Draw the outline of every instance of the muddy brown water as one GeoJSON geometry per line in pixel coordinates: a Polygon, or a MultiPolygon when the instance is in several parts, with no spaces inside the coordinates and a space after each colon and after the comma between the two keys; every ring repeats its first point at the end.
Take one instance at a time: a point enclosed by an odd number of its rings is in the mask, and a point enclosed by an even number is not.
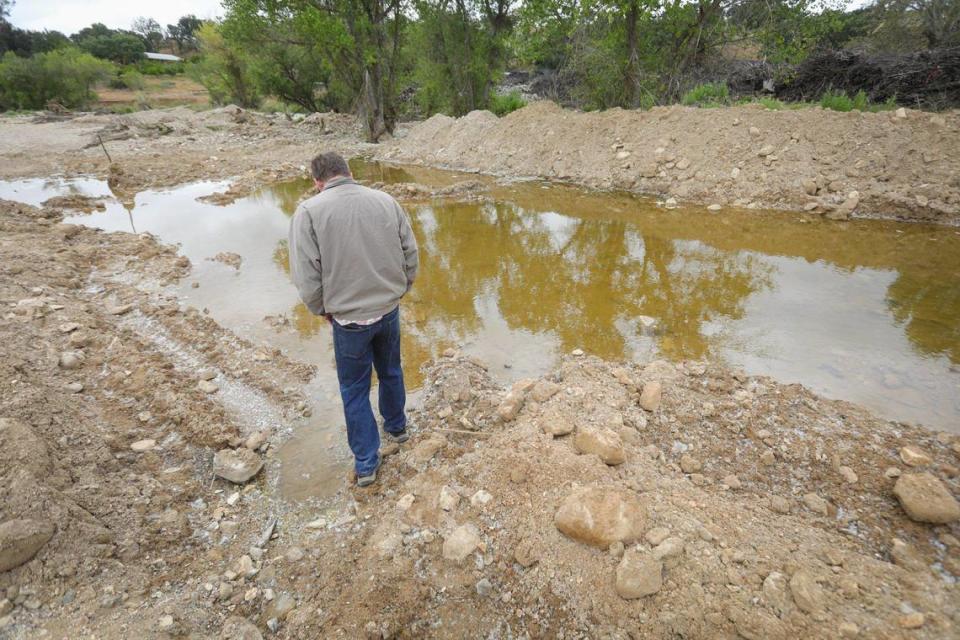
{"type": "MultiPolygon", "coordinates": [[[[543,374],[565,353],[577,348],[613,360],[717,358],[751,373],[803,384],[825,396],[855,402],[887,418],[960,432],[960,232],[956,228],[874,221],[830,223],[795,214],[729,210],[711,214],[702,208],[665,209],[654,201],[625,194],[604,194],[537,182],[492,183],[490,202],[434,201],[407,205],[421,248],[422,272],[403,308],[403,353],[409,387],[421,385],[419,366],[451,345],[482,358],[502,381],[543,374]]],[[[244,337],[274,346],[320,367],[310,387],[313,415],[280,450],[282,494],[295,500],[336,491],[349,464],[337,391],[329,327],[306,311],[289,281],[285,239],[290,215],[310,184],[303,180],[276,185],[224,207],[199,202],[196,198],[227,188],[227,182],[207,182],[138,194],[130,212],[112,197],[102,181],[50,179],[0,183],[0,197],[37,204],[50,197],[70,193],[106,196],[106,211],[68,218],[72,222],[110,230],[150,232],[165,242],[177,243],[194,264],[193,274],[175,289],[180,297],[244,337]],[[242,255],[240,270],[209,259],[223,250],[242,255]]],[[[365,180],[446,185],[471,176],[418,168],[354,163],[356,176],[365,180]]]]}

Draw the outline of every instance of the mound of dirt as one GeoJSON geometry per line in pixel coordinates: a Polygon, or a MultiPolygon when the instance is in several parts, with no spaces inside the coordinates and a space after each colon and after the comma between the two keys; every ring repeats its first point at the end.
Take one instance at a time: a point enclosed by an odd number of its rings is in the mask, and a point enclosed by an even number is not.
{"type": "Polygon", "coordinates": [[[567,111],[547,102],[538,102],[499,119],[488,112],[474,112],[456,120],[439,114],[418,125],[377,152],[378,159],[502,175],[519,175],[568,181],[598,188],[631,190],[710,204],[816,210],[836,218],[860,215],[954,223],[960,220],[960,184],[956,168],[960,162],[960,117],[956,113],[932,114],[904,109],[880,113],[839,113],[816,108],[772,111],[757,105],[717,109],[702,109],[674,106],[642,111],[611,110],[594,113],[567,111]]]}

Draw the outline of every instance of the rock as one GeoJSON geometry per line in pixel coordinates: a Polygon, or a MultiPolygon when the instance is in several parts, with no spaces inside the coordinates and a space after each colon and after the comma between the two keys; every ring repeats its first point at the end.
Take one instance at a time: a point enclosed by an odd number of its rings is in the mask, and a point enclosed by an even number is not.
{"type": "Polygon", "coordinates": [[[753,137],[758,137],[761,135],[761,131],[756,127],[755,126],[751,126],[748,130],[750,136],[753,137]]]}
{"type": "Polygon", "coordinates": [[[624,160],[630,157],[631,153],[632,152],[626,151],[618,151],[615,156],[617,160],[624,160]]]}
{"type": "Polygon", "coordinates": [[[234,564],[231,570],[237,575],[243,577],[251,577],[257,573],[251,556],[244,554],[234,564]]]}
{"type": "Polygon", "coordinates": [[[642,535],[645,523],[645,509],[632,495],[616,490],[598,487],[591,487],[576,491],[566,498],[556,513],[554,521],[557,528],[564,534],[578,541],[604,549],[615,541],[620,540],[626,544],[636,540],[642,535]]]}
{"type": "Polygon", "coordinates": [[[526,394],[534,384],[533,380],[523,379],[515,383],[504,397],[497,409],[497,413],[500,418],[505,421],[511,421],[516,418],[523,405],[526,394]]]}
{"type": "Polygon", "coordinates": [[[385,458],[392,455],[397,454],[400,450],[400,445],[395,442],[388,442],[383,445],[379,451],[381,458],[385,458]]]}
{"type": "Polygon", "coordinates": [[[786,576],[779,572],[773,571],[764,579],[762,587],[763,598],[766,603],[779,617],[783,617],[791,607],[790,595],[788,591],[788,582],[786,576]]]}
{"type": "Polygon", "coordinates": [[[280,620],[284,620],[290,612],[296,608],[296,600],[289,593],[280,593],[277,597],[268,604],[262,615],[263,620],[275,619],[280,620]]]}
{"type": "Polygon", "coordinates": [[[106,312],[110,315],[123,315],[129,312],[135,308],[135,304],[124,304],[122,305],[113,305],[107,307],[106,312]]]}
{"type": "Polygon", "coordinates": [[[527,538],[520,541],[514,550],[513,558],[516,562],[525,568],[529,568],[539,561],[539,549],[535,542],[531,539],[527,538]]]}
{"type": "Polygon", "coordinates": [[[776,461],[776,456],[775,452],[771,449],[766,449],[760,457],[760,461],[762,465],[767,466],[772,466],[776,461]]]}
{"type": "Polygon", "coordinates": [[[814,493],[808,493],[803,496],[803,501],[806,507],[816,513],[825,516],[829,514],[829,503],[824,499],[814,493]]]}
{"type": "Polygon", "coordinates": [[[662,392],[662,384],[656,381],[652,381],[645,384],[642,391],[639,402],[640,406],[647,411],[655,411],[660,407],[662,392]]]}
{"type": "Polygon", "coordinates": [[[851,484],[856,484],[858,481],[858,475],[848,466],[842,466],[837,470],[846,483],[851,484]]]}
{"type": "Polygon", "coordinates": [[[406,459],[406,463],[410,466],[416,469],[421,470],[429,463],[438,452],[446,446],[447,442],[443,436],[432,436],[421,442],[408,453],[406,459]]]}
{"type": "Polygon", "coordinates": [[[662,578],[663,564],[658,560],[635,549],[629,549],[624,554],[616,570],[616,590],[619,596],[625,599],[636,599],[657,593],[662,588],[662,578]]]}
{"type": "Polygon", "coordinates": [[[907,465],[913,467],[929,465],[932,461],[931,457],[924,451],[918,447],[913,445],[908,445],[901,448],[899,454],[902,461],[907,465]]]}
{"type": "Polygon", "coordinates": [[[895,564],[910,571],[919,571],[924,569],[924,562],[915,549],[909,544],[898,538],[893,538],[891,542],[890,554],[895,564]]]}
{"type": "Polygon", "coordinates": [[[841,638],[855,638],[860,634],[860,630],[859,626],[851,622],[843,622],[838,627],[838,633],[841,638]]]}
{"type": "Polygon", "coordinates": [[[488,492],[480,488],[471,498],[470,501],[472,506],[480,508],[486,506],[494,497],[488,492]]]}
{"type": "Polygon", "coordinates": [[[74,394],[82,392],[84,389],[84,385],[80,382],[73,382],[65,385],[64,389],[74,394]]]}
{"type": "Polygon", "coordinates": [[[198,389],[203,392],[209,394],[214,393],[218,391],[220,387],[217,383],[210,380],[200,380],[197,385],[198,389]]]}
{"type": "Polygon", "coordinates": [[[560,391],[560,386],[553,382],[546,380],[539,380],[530,391],[530,397],[534,400],[540,403],[546,402],[560,391]]]}
{"type": "Polygon", "coordinates": [[[263,466],[263,462],[259,456],[249,449],[242,448],[238,449],[224,449],[217,452],[214,457],[213,464],[213,473],[219,477],[238,484],[245,483],[259,473],[263,466]]]}
{"type": "Polygon", "coordinates": [[[666,568],[673,568],[678,565],[684,550],[684,544],[682,539],[678,537],[668,537],[653,548],[652,555],[656,560],[663,561],[666,568]]]}
{"type": "Polygon", "coordinates": [[[624,543],[618,540],[611,544],[608,549],[608,553],[613,557],[618,558],[622,557],[625,551],[624,543]]]}
{"type": "Polygon", "coordinates": [[[284,555],[285,560],[289,562],[294,563],[301,561],[305,557],[305,553],[303,549],[299,547],[295,546],[289,549],[284,555]]]}
{"type": "Polygon", "coordinates": [[[152,439],[143,439],[135,442],[130,445],[131,450],[135,452],[145,452],[151,450],[156,447],[156,440],[152,439]]]}
{"type": "Polygon", "coordinates": [[[907,113],[905,109],[906,108],[901,107],[895,110],[895,117],[898,119],[906,119],[907,117],[907,113]]]}
{"type": "Polygon", "coordinates": [[[656,547],[670,536],[670,530],[665,527],[655,527],[645,533],[644,538],[652,547],[656,547]]]}
{"type": "Polygon", "coordinates": [[[216,371],[212,369],[205,369],[200,372],[197,377],[198,380],[207,380],[207,381],[215,379],[218,375],[216,371]]]}
{"type": "Polygon", "coordinates": [[[479,532],[475,526],[471,524],[465,524],[456,528],[445,538],[442,549],[442,554],[445,559],[458,563],[461,563],[476,550],[482,543],[479,532]]]}
{"type": "Polygon", "coordinates": [[[452,511],[456,509],[460,501],[460,495],[454,490],[448,486],[444,485],[440,491],[438,501],[440,508],[446,511],[452,511]]]}
{"type": "Polygon", "coordinates": [[[896,467],[889,467],[884,471],[884,476],[889,479],[891,479],[900,477],[902,473],[900,469],[896,467]]]}
{"type": "Polygon", "coordinates": [[[737,634],[747,640],[768,640],[784,638],[793,638],[794,636],[786,632],[785,626],[780,620],[760,609],[752,608],[748,610],[736,608],[729,611],[728,616],[733,623],[737,634]]]}
{"type": "Polygon", "coordinates": [[[766,157],[772,155],[775,151],[775,147],[769,144],[763,146],[758,152],[758,156],[762,157],[766,157]]]}
{"type": "Polygon", "coordinates": [[[622,464],[626,459],[624,446],[620,435],[611,429],[603,427],[597,428],[581,427],[576,432],[573,439],[574,446],[579,453],[597,455],[605,463],[612,466],[622,464]]]}
{"type": "Polygon", "coordinates": [[[538,420],[543,431],[555,438],[569,434],[575,430],[575,426],[570,417],[566,413],[548,409],[538,420]]]}
{"type": "Polygon", "coordinates": [[[173,632],[176,625],[176,621],[172,615],[167,614],[160,617],[157,624],[157,628],[159,632],[164,633],[169,633],[173,632]]]}
{"type": "Polygon", "coordinates": [[[722,210],[722,205],[714,203],[707,206],[707,210],[709,211],[716,212],[722,210]]]}
{"type": "Polygon", "coordinates": [[[817,583],[814,575],[807,570],[802,569],[795,572],[791,578],[789,583],[791,595],[798,608],[807,613],[813,613],[822,609],[824,596],[821,588],[817,583]]]}
{"type": "Polygon", "coordinates": [[[25,563],[34,557],[53,536],[55,529],[54,525],[48,522],[30,519],[13,519],[0,524],[0,572],[8,571],[25,563]]]}
{"type": "Polygon", "coordinates": [[[684,454],[680,460],[680,466],[682,471],[687,474],[697,473],[701,471],[703,466],[701,461],[689,454],[684,454]]]}
{"type": "Polygon", "coordinates": [[[409,510],[415,500],[415,497],[412,493],[408,493],[401,497],[398,501],[396,505],[397,509],[401,511],[405,511],[409,510]]]}
{"type": "Polygon", "coordinates": [[[935,524],[944,524],[960,520],[960,505],[940,480],[929,473],[925,473],[903,475],[897,481],[893,490],[904,510],[912,520],[935,524]]]}
{"type": "Polygon", "coordinates": [[[253,451],[258,449],[268,440],[268,432],[265,430],[261,430],[253,433],[244,441],[244,447],[253,451]]]}
{"type": "Polygon", "coordinates": [[[7,598],[2,598],[4,599],[0,599],[0,618],[6,616],[12,612],[14,608],[14,604],[7,598]]]}
{"type": "Polygon", "coordinates": [[[481,597],[488,597],[493,591],[493,585],[486,577],[476,583],[475,588],[477,594],[481,597]]]}
{"type": "Polygon", "coordinates": [[[803,180],[802,184],[804,191],[807,195],[814,196],[817,194],[818,188],[816,182],[813,180],[808,178],[803,180]]]}
{"type": "Polygon", "coordinates": [[[788,514],[791,509],[790,501],[784,497],[775,495],[770,497],[770,508],[777,513],[784,514],[788,514]]]}
{"type": "Polygon", "coordinates": [[[65,351],[60,355],[58,363],[59,367],[65,370],[74,370],[82,366],[85,357],[83,353],[78,351],[65,351]]]}
{"type": "Polygon", "coordinates": [[[907,629],[916,629],[922,627],[925,623],[925,617],[923,613],[918,612],[914,612],[898,618],[898,623],[900,627],[907,629]]]}
{"type": "Polygon", "coordinates": [[[738,477],[735,475],[731,474],[723,477],[722,483],[732,490],[736,490],[741,488],[742,484],[738,477]]]}
{"type": "Polygon", "coordinates": [[[257,627],[251,622],[239,616],[232,616],[227,619],[222,628],[220,633],[219,640],[263,640],[262,635],[257,627]]]}

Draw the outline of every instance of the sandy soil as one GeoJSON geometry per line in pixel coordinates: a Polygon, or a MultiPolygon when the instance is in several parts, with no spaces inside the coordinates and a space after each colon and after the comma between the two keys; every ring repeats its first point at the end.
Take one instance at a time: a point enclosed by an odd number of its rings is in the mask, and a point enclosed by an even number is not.
{"type": "MultiPolygon", "coordinates": [[[[381,480],[372,490],[357,490],[346,477],[338,496],[322,503],[287,503],[276,492],[279,469],[273,452],[308,410],[302,390],[313,371],[311,364],[242,340],[169,295],[165,286],[188,275],[190,262],[148,236],[109,234],[60,223],[60,205],[41,209],[0,201],[0,555],[0,637],[379,638],[546,637],[569,638],[953,638],[960,627],[960,505],[960,437],[878,419],[852,405],[822,399],[797,385],[783,385],[702,362],[617,364],[575,352],[544,378],[499,389],[482,364],[452,351],[428,367],[422,407],[413,414],[414,436],[400,447],[387,445],[381,480]],[[237,456],[252,477],[231,483],[217,458],[237,456]]],[[[273,177],[275,166],[292,173],[323,141],[346,150],[370,151],[346,128],[323,135],[339,121],[299,124],[230,110],[200,114],[176,111],[142,114],[108,145],[117,167],[111,171],[99,149],[82,147],[105,125],[100,116],[46,124],[4,119],[0,135],[16,133],[0,164],[3,176],[88,172],[108,177],[119,195],[196,178],[244,174],[248,188],[273,177]],[[30,139],[46,147],[31,155],[30,139]]],[[[451,195],[474,197],[483,185],[462,182],[451,195]]],[[[420,186],[401,187],[418,198],[420,186]]]]}
{"type": "Polygon", "coordinates": [[[843,113],[814,109],[770,111],[756,105],[718,109],[663,107],[644,112],[614,109],[596,114],[563,110],[549,102],[539,102],[499,119],[489,112],[473,112],[458,120],[438,114],[376,151],[379,159],[503,175],[521,175],[568,181],[593,187],[639,191],[707,205],[805,209],[841,219],[858,215],[952,223],[960,221],[960,117],[957,113],[931,114],[912,110],[878,113],[843,113]]]}

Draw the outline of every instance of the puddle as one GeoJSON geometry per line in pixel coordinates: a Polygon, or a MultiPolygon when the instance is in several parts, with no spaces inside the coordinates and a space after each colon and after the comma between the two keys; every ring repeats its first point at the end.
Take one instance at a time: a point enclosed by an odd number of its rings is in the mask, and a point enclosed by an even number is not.
{"type": "MultiPolygon", "coordinates": [[[[751,373],[803,384],[828,397],[853,401],[885,417],[960,432],[960,233],[953,228],[885,222],[805,223],[799,215],[740,211],[664,210],[648,200],[626,195],[597,194],[569,187],[517,182],[493,186],[494,203],[437,202],[408,206],[421,248],[421,276],[402,309],[406,373],[411,389],[422,383],[418,366],[452,344],[487,361],[501,381],[540,374],[552,367],[562,353],[578,348],[609,359],[720,358],[751,373]],[[642,315],[657,320],[654,328],[643,323],[642,315]]],[[[309,183],[299,180],[270,188],[222,208],[195,199],[227,187],[226,183],[209,182],[138,194],[131,212],[114,199],[106,200],[107,210],[67,220],[110,230],[150,232],[165,242],[178,243],[195,268],[176,293],[240,335],[284,350],[296,358],[318,364],[319,373],[309,387],[314,417],[281,449],[283,495],[299,499],[335,486],[349,467],[328,326],[305,311],[288,279],[286,240],[289,218],[309,183]],[[239,271],[209,259],[224,250],[243,256],[239,271]]],[[[0,197],[38,203],[56,194],[105,195],[106,184],[95,180],[0,182],[0,197]]],[[[419,168],[355,164],[360,179],[445,185],[470,176],[419,168]]]]}

